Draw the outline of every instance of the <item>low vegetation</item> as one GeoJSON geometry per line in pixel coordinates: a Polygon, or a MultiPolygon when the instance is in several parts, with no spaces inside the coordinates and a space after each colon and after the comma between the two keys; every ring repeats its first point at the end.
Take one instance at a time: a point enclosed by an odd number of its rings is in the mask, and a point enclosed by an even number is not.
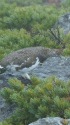
{"type": "MultiPolygon", "coordinates": [[[[68,0],[64,3],[57,7],[54,5],[46,5],[44,0],[3,0],[1,1],[0,2],[0,60],[4,57],[9,53],[16,50],[27,47],[34,46],[44,46],[50,48],[57,48],[64,49],[63,51],[63,55],[69,55],[70,57],[70,33],[69,33],[65,35],[62,30],[58,27],[58,30],[57,28],[51,32],[51,29],[62,15],[67,13],[70,12],[70,0],[68,0]],[[58,31],[59,29],[60,39],[55,39],[58,38],[58,31]],[[54,33],[56,37],[54,37],[52,33],[54,33]]],[[[61,81],[54,77],[49,78],[44,80],[41,80],[37,78],[32,78],[32,85],[28,85],[26,86],[18,80],[16,78],[14,79],[10,79],[9,82],[11,88],[5,88],[1,90],[1,94],[8,104],[15,104],[16,106],[16,110],[13,115],[13,116],[6,120],[2,122],[0,122],[0,125],[28,125],[28,123],[32,122],[38,119],[39,118],[50,116],[58,116],[64,118],[70,118],[70,81],[66,83],[66,82],[61,81]]]]}
{"type": "Polygon", "coordinates": [[[25,85],[15,78],[9,80],[9,85],[10,83],[11,88],[3,88],[1,92],[1,93],[4,99],[5,98],[7,103],[12,104],[12,103],[16,105],[16,110],[12,117],[7,121],[5,121],[10,123],[8,124],[17,125],[28,125],[28,123],[32,122],[38,119],[39,118],[41,118],[49,116],[58,116],[64,118],[70,118],[70,81],[66,83],[58,79],[53,76],[47,79],[43,80],[37,79],[39,78],[32,77],[32,83],[31,85],[23,86],[25,85]]]}
{"type": "MultiPolygon", "coordinates": [[[[61,43],[59,44],[58,45],[57,39],[54,38],[51,33],[50,30],[61,16],[62,15],[70,11],[70,5],[69,1],[65,4],[61,5],[60,8],[56,9],[58,8],[54,5],[48,5],[50,6],[44,5],[44,1],[38,0],[37,1],[35,0],[32,2],[32,0],[26,0],[26,3],[25,0],[4,0],[0,2],[0,60],[9,53],[16,50],[27,47],[32,46],[43,46],[51,48],[62,48],[64,45],[64,55],[70,55],[70,32],[69,35],[64,35],[62,31],[61,32],[59,27],[60,35],[60,39],[61,43]],[[68,5],[67,6],[67,7],[64,6],[68,5]]],[[[53,30],[53,32],[57,32],[55,31],[53,30]]]]}

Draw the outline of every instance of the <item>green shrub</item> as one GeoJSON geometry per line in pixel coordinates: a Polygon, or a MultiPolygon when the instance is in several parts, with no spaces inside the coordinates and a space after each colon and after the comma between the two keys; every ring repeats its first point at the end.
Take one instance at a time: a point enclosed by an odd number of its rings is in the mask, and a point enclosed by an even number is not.
{"type": "MultiPolygon", "coordinates": [[[[70,108],[68,109],[66,109],[64,113],[65,117],[70,118],[70,108]]],[[[70,97],[69,100],[70,102],[70,97]]]]}
{"type": "Polygon", "coordinates": [[[32,78],[32,85],[25,86],[25,87],[16,79],[11,79],[10,83],[12,88],[4,88],[1,93],[8,103],[15,103],[17,106],[17,108],[14,115],[11,118],[11,123],[14,125],[19,125],[19,123],[21,123],[25,125],[28,125],[28,123],[32,122],[39,118],[50,116],[58,116],[64,118],[69,118],[70,116],[69,110],[70,106],[70,96],[69,98],[70,92],[70,82],[65,82],[61,81],[54,77],[49,78],[44,80],[41,80],[36,78],[32,78]]]}
{"type": "Polygon", "coordinates": [[[18,29],[10,30],[9,29],[7,30],[2,31],[4,30],[0,30],[0,56],[1,54],[0,59],[6,55],[7,54],[15,50],[22,49],[22,48],[31,46],[33,44],[31,38],[30,33],[29,33],[25,30],[24,29],[16,30],[18,29]]]}
{"type": "Polygon", "coordinates": [[[66,0],[68,1],[64,0],[66,1],[62,3],[62,6],[66,8],[68,8],[70,5],[70,0],[66,0]]]}
{"type": "Polygon", "coordinates": [[[70,33],[69,33],[64,36],[63,37],[63,43],[65,46],[65,48],[63,52],[64,55],[70,55],[70,33]]]}
{"type": "Polygon", "coordinates": [[[25,0],[27,1],[23,0],[3,0],[6,2],[10,4],[16,3],[18,6],[27,6],[31,5],[42,4],[42,0],[25,0]]]}
{"type": "MultiPolygon", "coordinates": [[[[61,7],[60,10],[58,7],[58,10],[55,6],[51,6],[43,5],[45,6],[39,5],[24,7],[19,7],[15,4],[18,3],[24,3],[24,1],[17,0],[10,1],[12,0],[3,0],[0,5],[0,29],[3,29],[1,30],[0,31],[0,60],[6,55],[11,52],[15,50],[17,50],[25,47],[34,46],[45,46],[51,48],[62,48],[62,47],[65,43],[64,55],[70,55],[69,39],[69,35],[68,34],[65,38],[63,35],[63,39],[62,44],[58,45],[56,40],[54,40],[52,35],[51,35],[49,30],[55,23],[61,15],[69,11],[69,8],[65,8],[61,7]],[[12,2],[12,4],[9,4],[9,2],[12,2]]],[[[29,0],[25,1],[28,2],[28,1],[29,0]]],[[[62,37],[62,32],[61,35],[62,37]]],[[[35,2],[34,0],[33,2],[35,2]]]]}
{"type": "Polygon", "coordinates": [[[63,51],[63,55],[67,56],[70,55],[70,49],[69,45],[67,49],[66,47],[63,51]]]}
{"type": "Polygon", "coordinates": [[[3,121],[5,122],[0,122],[0,125],[11,125],[13,124],[6,122],[8,121],[3,121]]]}
{"type": "MultiPolygon", "coordinates": [[[[18,28],[16,29],[24,28],[28,30],[29,31],[31,31],[34,26],[38,23],[40,24],[38,25],[42,25],[42,29],[46,30],[55,24],[56,20],[58,20],[59,16],[60,16],[66,12],[68,10],[64,11],[66,10],[61,8],[60,10],[62,11],[58,11],[58,9],[54,6],[44,6],[46,5],[42,6],[40,5],[25,7],[16,7],[14,4],[11,8],[8,16],[3,16],[5,17],[1,18],[0,24],[1,22],[0,28],[11,28],[9,29],[18,28]]],[[[2,9],[5,11],[5,8],[2,9]]]]}

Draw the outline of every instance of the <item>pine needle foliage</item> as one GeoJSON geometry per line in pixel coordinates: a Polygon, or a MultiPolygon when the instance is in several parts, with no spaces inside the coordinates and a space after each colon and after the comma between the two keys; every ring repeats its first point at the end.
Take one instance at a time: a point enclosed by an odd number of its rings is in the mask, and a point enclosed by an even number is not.
{"type": "Polygon", "coordinates": [[[70,81],[68,82],[67,83],[60,80],[55,77],[50,77],[50,78],[43,80],[36,78],[32,78],[32,85],[28,85],[24,87],[24,86],[21,82],[16,79],[13,79],[9,80],[9,84],[11,84],[11,88],[6,88],[2,89],[1,94],[9,104],[12,103],[16,104],[17,106],[16,110],[12,117],[11,118],[11,123],[14,125],[19,125],[19,123],[21,123],[25,125],[28,125],[28,123],[32,122],[38,119],[39,118],[50,116],[58,116],[64,118],[69,118],[70,116],[70,81]]]}

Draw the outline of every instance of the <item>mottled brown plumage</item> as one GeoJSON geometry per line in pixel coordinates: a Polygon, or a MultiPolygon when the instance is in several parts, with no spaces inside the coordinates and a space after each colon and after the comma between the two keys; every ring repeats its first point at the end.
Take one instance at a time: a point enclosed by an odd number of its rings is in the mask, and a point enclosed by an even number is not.
{"type": "Polygon", "coordinates": [[[61,54],[61,50],[59,49],[51,49],[44,47],[28,47],[30,48],[25,48],[11,53],[4,58],[2,60],[0,63],[1,66],[6,67],[8,65],[12,64],[17,65],[15,64],[19,65],[20,68],[28,67],[35,63],[36,61],[36,57],[38,57],[41,63],[42,62],[48,57],[51,56],[53,56],[61,54]]]}

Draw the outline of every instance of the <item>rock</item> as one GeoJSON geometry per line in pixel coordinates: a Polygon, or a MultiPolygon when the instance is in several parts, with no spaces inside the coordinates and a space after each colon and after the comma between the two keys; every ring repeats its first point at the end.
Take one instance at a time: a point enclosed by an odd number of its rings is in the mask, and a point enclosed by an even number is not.
{"type": "MultiPolygon", "coordinates": [[[[5,98],[4,100],[3,97],[2,98],[1,93],[0,94],[0,121],[2,121],[7,118],[8,118],[12,115],[16,108],[14,104],[12,104],[10,105],[5,102],[5,98]]],[[[0,74],[0,92],[1,92],[1,89],[5,87],[10,87],[10,85],[8,83],[8,78],[13,76],[9,76],[8,74],[0,74]]]]}
{"type": "Polygon", "coordinates": [[[30,124],[28,125],[70,125],[70,119],[63,119],[59,117],[46,117],[48,118],[44,118],[37,120],[37,121],[30,124]],[[64,124],[65,123],[67,124],[64,124]]]}
{"type": "Polygon", "coordinates": [[[28,84],[32,84],[32,82],[29,75],[26,73],[24,74],[17,77],[18,76],[16,76],[18,80],[20,80],[23,84],[28,85],[28,84]]]}
{"type": "Polygon", "coordinates": [[[66,13],[66,14],[60,17],[60,18],[56,23],[54,27],[55,28],[57,28],[57,26],[61,26],[59,27],[62,28],[64,33],[66,34],[70,32],[70,13],[66,13]]]}
{"type": "Polygon", "coordinates": [[[6,70],[6,68],[2,67],[4,68],[0,68],[0,74],[4,73],[6,70]]]}
{"type": "Polygon", "coordinates": [[[17,107],[13,104],[10,105],[6,103],[4,99],[0,96],[0,121],[2,121],[6,119],[6,118],[10,118],[14,112],[16,108],[17,107]]]}
{"type": "Polygon", "coordinates": [[[8,77],[9,78],[11,77],[9,75],[4,73],[5,74],[0,74],[0,89],[5,87],[9,87],[8,81],[8,77]]]}
{"type": "Polygon", "coordinates": [[[31,79],[28,78],[29,76],[30,75],[26,74],[20,75],[22,74],[16,75],[10,74],[6,72],[7,73],[1,74],[0,75],[0,89],[4,88],[5,87],[10,87],[9,83],[8,82],[9,79],[11,78],[15,79],[13,78],[16,78],[21,81],[21,83],[25,85],[32,84],[31,79]],[[28,76],[28,77],[27,77],[27,76],[28,76]]]}
{"type": "MultiPolygon", "coordinates": [[[[0,95],[0,121],[2,121],[6,119],[6,118],[10,118],[16,109],[16,105],[14,104],[7,104],[5,99],[1,96],[1,92],[0,95]]],[[[6,77],[4,74],[2,75],[0,75],[0,81],[1,79],[2,77],[3,79],[4,84],[3,82],[1,85],[1,80],[0,83],[0,93],[2,90],[1,89],[5,87],[10,87],[8,83],[7,82],[6,78],[3,77],[6,77]]]]}
{"type": "Polygon", "coordinates": [[[41,63],[42,62],[48,57],[51,56],[55,56],[61,54],[62,50],[58,49],[51,49],[44,47],[28,47],[30,48],[25,48],[11,53],[4,58],[2,60],[0,63],[1,66],[5,67],[11,64],[16,65],[16,68],[21,69],[25,67],[29,67],[35,63],[36,62],[36,58],[38,57],[41,63]]]}

